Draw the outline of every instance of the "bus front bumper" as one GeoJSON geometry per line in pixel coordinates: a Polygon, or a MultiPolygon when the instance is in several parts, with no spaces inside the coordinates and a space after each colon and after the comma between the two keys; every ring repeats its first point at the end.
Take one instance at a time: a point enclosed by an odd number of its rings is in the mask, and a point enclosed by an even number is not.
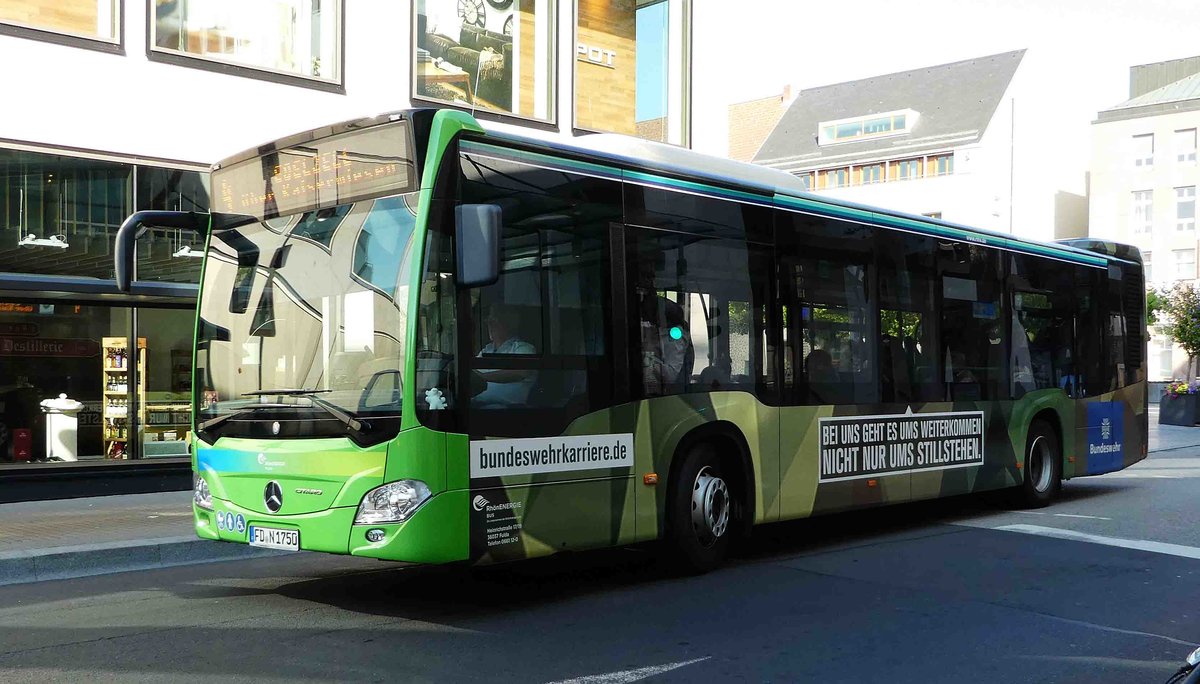
{"type": "Polygon", "coordinates": [[[297,532],[299,550],[368,557],[398,561],[435,564],[466,560],[468,556],[468,521],[469,499],[468,490],[454,490],[432,496],[405,522],[364,525],[353,524],[358,507],[339,507],[311,513],[282,516],[272,516],[243,508],[232,502],[214,498],[212,511],[193,505],[195,532],[199,538],[245,544],[250,544],[249,531],[255,527],[297,532]],[[380,540],[368,541],[368,531],[380,540]]]}

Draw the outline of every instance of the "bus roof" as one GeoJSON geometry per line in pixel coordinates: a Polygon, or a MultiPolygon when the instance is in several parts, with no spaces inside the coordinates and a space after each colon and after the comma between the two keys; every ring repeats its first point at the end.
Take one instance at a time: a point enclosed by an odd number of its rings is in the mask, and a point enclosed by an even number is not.
{"type": "Polygon", "coordinates": [[[529,146],[548,148],[558,152],[608,163],[620,167],[667,174],[714,185],[713,189],[734,188],[763,196],[763,203],[788,209],[821,211],[845,218],[864,220],[941,237],[979,242],[1002,248],[1097,266],[1106,264],[1110,259],[1141,260],[1130,256],[1130,248],[1114,250],[1084,249],[1068,244],[1043,242],[918,215],[831,198],[806,191],[798,177],[786,172],[749,163],[715,157],[672,145],[616,134],[597,134],[580,137],[566,143],[558,138],[530,136],[526,131],[514,132],[514,127],[482,122],[488,137],[529,146]]]}

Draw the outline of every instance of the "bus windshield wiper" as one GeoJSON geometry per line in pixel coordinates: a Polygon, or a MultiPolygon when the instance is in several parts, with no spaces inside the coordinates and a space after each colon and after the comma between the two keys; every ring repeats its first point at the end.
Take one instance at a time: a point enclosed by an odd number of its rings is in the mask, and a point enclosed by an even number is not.
{"type": "Polygon", "coordinates": [[[307,398],[314,405],[323,409],[346,426],[355,431],[360,432],[365,429],[370,429],[370,425],[364,421],[359,420],[329,401],[318,398],[316,394],[331,392],[331,389],[312,389],[291,388],[287,389],[261,390],[243,393],[243,396],[294,396],[307,398]]]}
{"type": "Polygon", "coordinates": [[[254,405],[242,408],[210,419],[198,424],[197,429],[203,431],[221,424],[235,417],[242,416],[266,408],[289,408],[292,406],[285,404],[254,404],[254,405]]]}

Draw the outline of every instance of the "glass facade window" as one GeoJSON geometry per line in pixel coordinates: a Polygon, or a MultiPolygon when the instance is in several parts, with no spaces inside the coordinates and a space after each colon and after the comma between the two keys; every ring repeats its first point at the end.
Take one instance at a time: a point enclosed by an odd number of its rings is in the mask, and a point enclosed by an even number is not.
{"type": "Polygon", "coordinates": [[[555,4],[549,0],[418,0],[414,3],[416,42],[416,54],[413,59],[413,96],[479,110],[510,114],[542,121],[552,121],[555,86],[555,4]]]}
{"type": "Polygon", "coordinates": [[[877,163],[860,167],[861,181],[862,185],[883,182],[883,163],[877,163]]]}
{"type": "Polygon", "coordinates": [[[932,157],[929,158],[929,163],[932,168],[932,175],[950,175],[954,173],[954,154],[946,154],[932,157]]]}
{"type": "Polygon", "coordinates": [[[903,134],[909,132],[911,124],[915,124],[918,114],[912,110],[902,110],[863,117],[827,122],[821,122],[818,126],[818,145],[825,145],[848,142],[863,138],[870,138],[903,134]]]}
{"type": "Polygon", "coordinates": [[[119,42],[120,31],[118,25],[121,14],[120,0],[7,0],[0,3],[0,24],[5,24],[71,36],[99,40],[112,43],[119,42]]]}
{"type": "Polygon", "coordinates": [[[1153,134],[1132,136],[1132,153],[1133,165],[1138,168],[1153,166],[1154,148],[1154,138],[1153,134]]]}
{"type": "Polygon", "coordinates": [[[1147,251],[1142,253],[1143,259],[1144,278],[1147,283],[1151,283],[1155,280],[1153,279],[1152,258],[1152,252],[1147,251]]]}
{"type": "Polygon", "coordinates": [[[800,180],[805,190],[812,190],[813,188],[814,172],[803,172],[799,174],[800,180]]]}
{"type": "Polygon", "coordinates": [[[575,126],[583,129],[622,133],[660,142],[687,146],[690,140],[690,0],[640,0],[633,2],[612,3],[605,0],[576,0],[575,97],[575,126]]]}
{"type": "MultiPolygon", "coordinates": [[[[18,150],[0,149],[0,272],[111,279],[113,275],[112,247],[117,227],[136,209],[208,210],[207,175],[194,171],[149,167],[18,150]]],[[[139,240],[139,279],[198,283],[198,260],[172,256],[186,244],[197,250],[202,246],[197,237],[176,231],[154,230],[139,240]]]]}
{"type": "Polygon", "coordinates": [[[1132,195],[1132,231],[1137,234],[1148,234],[1152,233],[1153,215],[1153,191],[1148,189],[1143,191],[1134,191],[1132,195]]]}
{"type": "Polygon", "coordinates": [[[236,0],[153,0],[152,51],[181,55],[288,75],[337,83],[341,79],[340,48],[341,0],[258,0],[251,2],[236,0]]]}
{"type": "Polygon", "coordinates": [[[1179,130],[1175,131],[1175,139],[1176,161],[1180,164],[1190,164],[1194,165],[1196,161],[1197,137],[1197,129],[1193,128],[1191,129],[1179,130]]]}
{"type": "MultiPolygon", "coordinates": [[[[189,231],[153,228],[138,240],[136,273],[138,281],[159,281],[185,283],[199,283],[201,256],[204,248],[203,237],[189,231]]],[[[136,171],[136,205],[138,210],[164,210],[205,212],[209,210],[208,176],[197,171],[148,167],[138,167],[136,171]]]]}
{"type": "Polygon", "coordinates": [[[112,245],[116,228],[131,212],[132,165],[13,150],[0,149],[0,272],[82,276],[105,279],[112,278],[112,245]]]}
{"type": "Polygon", "coordinates": [[[1175,188],[1176,202],[1176,230],[1181,231],[1195,231],[1196,204],[1195,193],[1195,186],[1181,187],[1175,188]]]}
{"type": "Polygon", "coordinates": [[[909,159],[900,161],[894,163],[895,170],[894,177],[900,180],[915,179],[921,176],[921,159],[909,159]]]}

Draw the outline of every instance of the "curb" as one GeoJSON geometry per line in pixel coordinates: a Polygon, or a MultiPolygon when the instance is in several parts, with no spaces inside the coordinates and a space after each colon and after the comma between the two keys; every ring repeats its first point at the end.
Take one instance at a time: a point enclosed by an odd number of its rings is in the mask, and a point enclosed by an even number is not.
{"type": "Polygon", "coordinates": [[[256,548],[238,544],[217,542],[185,536],[120,542],[5,552],[0,552],[0,586],[116,573],[275,555],[286,555],[294,552],[256,548]]]}

